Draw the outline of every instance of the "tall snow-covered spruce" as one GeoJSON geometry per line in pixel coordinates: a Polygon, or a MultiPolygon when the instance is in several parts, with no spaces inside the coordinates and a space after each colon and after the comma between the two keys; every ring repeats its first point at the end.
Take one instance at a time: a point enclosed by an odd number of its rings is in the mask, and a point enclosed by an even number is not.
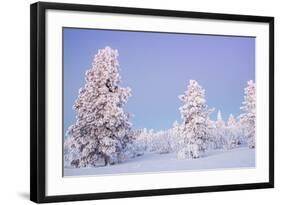
{"type": "Polygon", "coordinates": [[[85,86],[79,90],[79,95],[73,107],[77,114],[75,124],[69,127],[67,134],[68,153],[66,157],[70,165],[76,167],[83,167],[102,166],[117,163],[122,160],[124,151],[131,138],[130,133],[131,125],[129,121],[129,114],[125,113],[122,107],[127,102],[130,95],[130,88],[123,88],[119,85],[121,78],[119,71],[119,64],[117,59],[118,55],[118,51],[106,46],[103,50],[101,48],[95,56],[91,69],[87,70],[85,76],[85,86]]]}
{"type": "Polygon", "coordinates": [[[256,120],[256,92],[255,83],[251,80],[247,82],[247,86],[244,90],[244,100],[242,103],[242,107],[240,108],[242,112],[240,116],[240,121],[243,127],[243,131],[245,136],[247,139],[249,148],[255,148],[255,134],[256,124],[255,126],[256,120]]]}
{"type": "Polygon", "coordinates": [[[183,102],[183,106],[179,108],[183,122],[181,132],[181,138],[180,145],[181,143],[181,148],[178,153],[178,158],[196,158],[200,157],[207,147],[208,139],[208,121],[211,110],[209,110],[206,104],[205,95],[205,90],[199,85],[197,81],[193,80],[190,80],[187,90],[184,94],[179,96],[179,99],[183,102]]]}

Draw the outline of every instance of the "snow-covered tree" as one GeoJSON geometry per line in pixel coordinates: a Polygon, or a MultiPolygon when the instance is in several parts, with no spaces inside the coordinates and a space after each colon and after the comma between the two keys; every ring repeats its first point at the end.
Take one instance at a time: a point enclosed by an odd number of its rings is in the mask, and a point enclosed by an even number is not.
{"type": "Polygon", "coordinates": [[[132,136],[133,140],[131,144],[128,144],[127,148],[126,149],[126,156],[130,158],[134,158],[142,155],[147,151],[148,147],[148,137],[147,130],[145,127],[144,129],[140,129],[134,130],[132,132],[132,136]]]}
{"type": "Polygon", "coordinates": [[[240,142],[239,141],[238,125],[236,121],[236,120],[232,114],[230,114],[230,115],[227,122],[226,135],[227,144],[227,148],[230,149],[234,148],[238,146],[240,142]]]}
{"type": "Polygon", "coordinates": [[[218,110],[217,117],[217,125],[221,127],[225,127],[225,123],[223,119],[222,118],[221,112],[222,111],[218,110]]]}
{"type": "Polygon", "coordinates": [[[211,149],[215,149],[217,146],[217,132],[216,121],[214,121],[209,118],[207,120],[208,129],[207,136],[208,134],[208,138],[209,144],[208,142],[209,147],[207,148],[211,149]]]}
{"type": "Polygon", "coordinates": [[[230,127],[235,127],[237,123],[236,124],[236,120],[232,114],[230,114],[227,122],[227,126],[230,127]]]}
{"type": "Polygon", "coordinates": [[[207,130],[208,132],[208,125],[207,121],[211,112],[206,104],[205,95],[205,90],[199,85],[197,81],[193,80],[190,80],[188,85],[187,90],[184,94],[179,96],[179,99],[183,102],[183,106],[179,108],[183,122],[181,132],[181,148],[178,154],[178,158],[196,158],[200,157],[202,153],[206,150],[207,146],[208,138],[207,130]]]}
{"type": "Polygon", "coordinates": [[[77,113],[76,118],[76,122],[67,130],[67,136],[70,137],[70,153],[75,153],[68,157],[71,165],[77,167],[98,166],[102,166],[116,163],[121,161],[123,157],[123,151],[127,145],[132,140],[130,134],[131,123],[129,121],[129,114],[125,113],[122,107],[127,102],[130,95],[130,88],[124,88],[120,87],[121,76],[119,75],[118,51],[106,46],[104,49],[100,49],[95,56],[91,69],[87,70],[85,76],[85,86],[79,90],[79,95],[73,107],[77,113]]]}
{"type": "Polygon", "coordinates": [[[155,151],[158,152],[162,154],[164,153],[168,153],[170,149],[169,142],[169,140],[165,131],[163,130],[161,130],[159,131],[155,133],[154,133],[153,137],[155,141],[155,151]]]}
{"type": "Polygon", "coordinates": [[[237,121],[237,129],[238,141],[239,139],[238,144],[248,144],[248,141],[245,135],[245,129],[246,129],[242,121],[241,120],[240,116],[238,116],[237,121]]]}
{"type": "Polygon", "coordinates": [[[181,139],[181,125],[177,122],[179,121],[175,121],[173,124],[173,126],[171,130],[171,134],[173,138],[172,146],[172,150],[175,152],[178,152],[180,148],[180,143],[179,143],[181,139]]]}
{"type": "Polygon", "coordinates": [[[215,136],[214,142],[215,140],[215,147],[213,148],[217,149],[222,148],[226,145],[226,138],[225,140],[226,134],[226,128],[224,120],[222,118],[221,112],[222,111],[218,110],[216,124],[216,132],[214,138],[215,136]]]}
{"type": "Polygon", "coordinates": [[[244,100],[242,103],[242,107],[240,108],[242,112],[240,116],[240,121],[244,128],[244,134],[247,139],[249,148],[255,148],[255,139],[256,119],[256,98],[255,83],[251,80],[247,82],[247,86],[244,90],[244,100]]]}
{"type": "Polygon", "coordinates": [[[154,136],[155,133],[153,129],[149,129],[146,133],[147,143],[147,150],[148,152],[152,152],[157,151],[158,144],[157,141],[154,136]]]}
{"type": "Polygon", "coordinates": [[[73,139],[74,138],[68,137],[67,136],[64,140],[64,167],[69,167],[73,166],[70,164],[74,162],[72,161],[80,157],[81,154],[79,150],[77,149],[73,149],[72,145],[75,143],[73,139]]]}
{"type": "Polygon", "coordinates": [[[178,133],[180,129],[180,123],[179,125],[178,121],[174,121],[173,125],[172,126],[174,130],[175,134],[179,134],[178,133]]]}

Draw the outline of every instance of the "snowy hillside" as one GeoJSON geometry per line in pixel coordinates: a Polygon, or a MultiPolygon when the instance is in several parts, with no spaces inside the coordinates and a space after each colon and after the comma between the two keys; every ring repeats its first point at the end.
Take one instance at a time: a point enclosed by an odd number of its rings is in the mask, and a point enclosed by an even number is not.
{"type": "Polygon", "coordinates": [[[172,171],[194,170],[211,169],[242,168],[255,167],[255,149],[250,149],[246,147],[242,147],[226,151],[224,150],[213,150],[206,153],[206,156],[196,159],[187,159],[179,160],[175,153],[164,154],[154,153],[149,153],[144,155],[124,162],[113,166],[100,167],[96,168],[65,168],[64,176],[94,175],[116,174],[129,173],[136,173],[172,171]]]}

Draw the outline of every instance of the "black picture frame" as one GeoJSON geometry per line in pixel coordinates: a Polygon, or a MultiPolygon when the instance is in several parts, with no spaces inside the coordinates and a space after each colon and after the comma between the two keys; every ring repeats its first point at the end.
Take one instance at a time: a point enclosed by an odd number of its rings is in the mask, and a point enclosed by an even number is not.
{"type": "Polygon", "coordinates": [[[106,199],[114,198],[135,197],[161,195],[180,194],[208,192],[252,189],[269,188],[274,188],[274,17],[240,15],[212,13],[194,12],[167,10],[162,10],[138,8],[115,7],[90,5],[75,4],[55,3],[39,2],[31,5],[30,10],[30,200],[38,203],[53,202],[106,199]],[[50,196],[46,196],[46,178],[45,180],[46,172],[45,138],[46,131],[45,122],[46,112],[45,73],[46,75],[45,41],[46,11],[48,9],[76,11],[130,14],[187,18],[204,19],[210,19],[236,21],[259,22],[267,23],[269,27],[269,105],[269,181],[260,183],[238,184],[182,188],[177,188],[150,190],[126,191],[118,192],[96,193],[50,196]]]}

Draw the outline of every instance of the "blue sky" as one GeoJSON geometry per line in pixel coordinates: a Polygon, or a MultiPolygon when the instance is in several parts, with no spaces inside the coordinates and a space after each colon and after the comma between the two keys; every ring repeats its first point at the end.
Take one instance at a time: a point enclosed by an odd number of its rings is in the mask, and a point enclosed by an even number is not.
{"type": "Polygon", "coordinates": [[[120,72],[122,77],[121,85],[132,89],[132,95],[124,108],[126,112],[131,113],[135,116],[131,119],[134,128],[152,128],[157,130],[170,128],[175,120],[181,122],[179,110],[181,103],[178,96],[186,90],[190,79],[196,80],[206,91],[207,104],[211,108],[217,108],[211,117],[216,118],[217,109],[221,110],[223,119],[226,120],[231,113],[236,116],[240,113],[239,109],[243,100],[244,87],[249,79],[255,80],[255,38],[249,37],[239,37],[189,34],[177,34],[142,32],[116,31],[104,30],[64,28],[64,131],[75,122],[75,111],[71,108],[78,95],[79,88],[84,86],[84,75],[86,70],[90,69],[94,56],[99,49],[109,46],[119,51],[120,72]]]}

